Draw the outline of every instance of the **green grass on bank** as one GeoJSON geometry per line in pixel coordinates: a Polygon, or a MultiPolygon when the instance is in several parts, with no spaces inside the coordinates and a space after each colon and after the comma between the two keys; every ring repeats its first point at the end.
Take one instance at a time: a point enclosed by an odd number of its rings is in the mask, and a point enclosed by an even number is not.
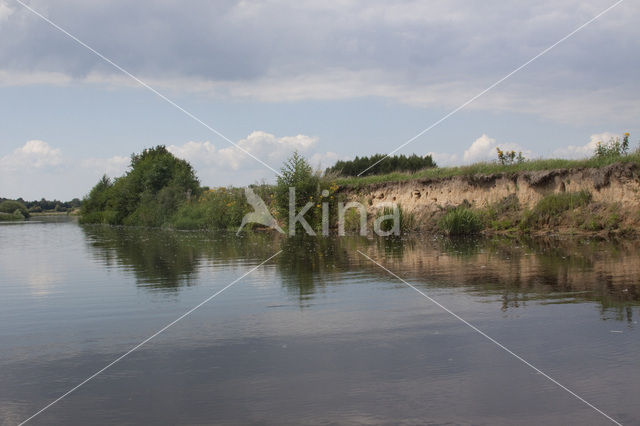
{"type": "Polygon", "coordinates": [[[509,174],[527,171],[536,171],[558,169],[583,168],[598,168],[617,163],[635,163],[640,165],[640,151],[637,150],[631,154],[620,156],[595,157],[581,160],[555,159],[545,159],[531,160],[516,164],[508,165],[503,165],[493,162],[476,163],[468,166],[433,168],[424,169],[415,173],[405,173],[399,172],[382,175],[376,175],[361,177],[341,177],[336,179],[336,183],[341,186],[360,188],[371,184],[404,181],[419,179],[432,179],[447,178],[457,176],[469,176],[479,174],[509,174]]]}

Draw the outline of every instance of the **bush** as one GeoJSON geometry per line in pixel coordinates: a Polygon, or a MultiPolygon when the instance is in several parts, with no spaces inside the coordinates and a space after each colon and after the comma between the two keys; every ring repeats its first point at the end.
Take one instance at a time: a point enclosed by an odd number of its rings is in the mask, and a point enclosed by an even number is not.
{"type": "Polygon", "coordinates": [[[202,229],[237,229],[240,225],[244,214],[251,210],[245,199],[243,190],[240,188],[223,188],[211,189],[206,192],[197,200],[193,200],[182,205],[173,216],[171,220],[171,225],[177,229],[191,230],[202,229]]]}
{"type": "MultiPolygon", "coordinates": [[[[312,168],[304,157],[294,151],[292,156],[288,159],[280,170],[281,174],[278,178],[275,190],[275,196],[277,211],[280,218],[289,218],[289,187],[295,188],[295,200],[296,214],[309,202],[318,203],[321,201],[320,186],[320,179],[318,175],[313,173],[312,168]]],[[[318,208],[311,208],[305,216],[305,218],[313,228],[317,228],[321,221],[321,213],[318,208]]]]}
{"type": "Polygon", "coordinates": [[[370,157],[357,157],[353,160],[347,161],[339,161],[333,166],[326,169],[325,174],[326,175],[358,176],[358,174],[366,170],[361,176],[386,174],[398,171],[413,172],[427,168],[432,168],[437,167],[431,155],[421,156],[414,154],[408,157],[404,155],[386,157],[382,154],[376,154],[370,157]]]}
{"type": "Polygon", "coordinates": [[[25,205],[19,201],[11,200],[5,200],[0,203],[0,212],[8,214],[15,216],[20,216],[23,218],[29,218],[29,213],[25,205]]]}
{"type": "Polygon", "coordinates": [[[480,232],[483,226],[482,220],[480,214],[469,208],[465,207],[458,207],[448,212],[442,217],[438,223],[439,228],[451,235],[472,235],[480,232]]]}
{"type": "Polygon", "coordinates": [[[130,170],[123,176],[112,181],[104,175],[83,201],[81,211],[81,222],[86,223],[102,223],[147,226],[163,226],[183,203],[200,194],[199,182],[191,165],[184,160],[176,158],[163,145],[144,150],[141,154],[133,154],[131,158],[130,170]]]}

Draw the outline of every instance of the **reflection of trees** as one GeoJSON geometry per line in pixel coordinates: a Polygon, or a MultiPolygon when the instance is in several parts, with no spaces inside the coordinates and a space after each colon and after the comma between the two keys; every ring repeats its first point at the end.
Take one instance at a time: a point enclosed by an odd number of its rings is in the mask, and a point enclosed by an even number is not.
{"type": "Polygon", "coordinates": [[[597,301],[602,308],[602,317],[631,321],[633,307],[640,303],[640,246],[636,243],[569,240],[524,240],[501,238],[465,240],[440,239],[429,236],[412,238],[314,237],[303,235],[289,238],[271,233],[247,233],[237,237],[233,233],[179,232],[155,229],[84,226],[83,230],[92,253],[107,265],[117,265],[134,272],[140,286],[174,289],[191,283],[204,262],[227,264],[249,260],[258,263],[271,256],[279,249],[283,251],[274,261],[282,279],[282,286],[304,306],[316,293],[328,286],[348,281],[352,273],[389,277],[387,273],[360,256],[356,250],[362,250],[402,276],[415,282],[443,288],[457,287],[479,297],[502,300],[502,310],[519,308],[533,301],[540,303],[573,303],[583,301],[597,301]]]}
{"type": "Polygon", "coordinates": [[[281,245],[282,252],[277,259],[277,263],[282,276],[283,284],[289,292],[298,296],[301,302],[308,299],[316,292],[318,287],[324,287],[329,280],[338,273],[343,273],[351,269],[349,246],[346,242],[354,239],[350,238],[341,239],[337,238],[313,237],[304,235],[297,236],[283,239],[281,245]]]}
{"type": "Polygon", "coordinates": [[[134,272],[139,285],[151,288],[162,288],[169,289],[191,284],[202,261],[208,259],[214,261],[237,261],[241,259],[257,259],[261,261],[272,255],[277,248],[270,235],[251,234],[240,238],[228,233],[217,233],[183,232],[146,228],[101,226],[88,225],[83,227],[88,245],[90,246],[94,255],[108,266],[119,265],[134,272]]]}

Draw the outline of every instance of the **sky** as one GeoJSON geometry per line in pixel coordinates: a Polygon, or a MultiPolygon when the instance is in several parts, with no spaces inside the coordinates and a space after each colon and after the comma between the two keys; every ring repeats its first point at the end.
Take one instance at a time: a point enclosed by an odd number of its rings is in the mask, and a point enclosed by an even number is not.
{"type": "MultiPolygon", "coordinates": [[[[174,106],[14,0],[0,0],[0,197],[67,200],[86,195],[103,173],[116,178],[126,172],[131,154],[159,144],[192,163],[203,185],[215,186],[238,185],[275,180],[275,172],[230,143],[238,145],[276,170],[295,149],[307,157],[314,167],[330,167],[336,160],[392,151],[480,93],[615,3],[611,1],[425,1],[345,0],[333,2],[269,1],[138,1],[24,0],[30,7],[173,102],[174,106]]],[[[640,137],[640,80],[640,3],[625,0],[401,149],[397,154],[431,154],[440,166],[495,160],[497,147],[523,152],[527,158],[555,157],[578,158],[590,156],[596,142],[629,132],[634,146],[640,137]]]]}

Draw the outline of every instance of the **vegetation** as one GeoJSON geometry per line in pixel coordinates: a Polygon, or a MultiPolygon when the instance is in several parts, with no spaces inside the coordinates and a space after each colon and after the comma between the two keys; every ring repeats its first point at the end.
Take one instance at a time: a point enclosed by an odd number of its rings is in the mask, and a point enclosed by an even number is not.
{"type": "MultiPolygon", "coordinates": [[[[321,213],[319,208],[321,199],[320,186],[320,175],[314,174],[312,168],[304,157],[295,152],[285,163],[280,170],[281,175],[278,177],[275,190],[276,206],[279,219],[289,219],[289,210],[290,188],[295,188],[295,207],[296,215],[307,203],[312,202],[316,208],[311,208],[305,217],[312,227],[316,227],[321,221],[321,213]]],[[[301,228],[300,231],[304,232],[301,228]]]]}
{"type": "Polygon", "coordinates": [[[595,155],[591,158],[579,160],[557,159],[548,159],[528,160],[521,162],[516,161],[512,164],[502,164],[498,162],[483,162],[472,164],[467,166],[427,168],[414,173],[396,172],[387,174],[356,177],[338,177],[335,182],[341,186],[348,186],[354,188],[362,188],[372,184],[390,182],[395,182],[419,179],[440,179],[458,176],[469,176],[479,174],[489,175],[494,174],[515,174],[520,172],[576,168],[601,168],[616,163],[634,163],[640,165],[640,149],[625,155],[595,155]]]}
{"type": "Polygon", "coordinates": [[[594,203],[590,193],[585,191],[546,195],[531,209],[522,209],[514,193],[497,203],[483,207],[472,207],[467,203],[452,209],[444,210],[437,221],[437,229],[452,236],[476,234],[480,232],[521,234],[544,233],[563,231],[563,233],[598,232],[622,234],[634,234],[639,218],[625,217],[621,212],[618,203],[594,203]]]}
{"type": "Polygon", "coordinates": [[[449,211],[442,217],[438,223],[439,228],[443,231],[452,236],[471,235],[479,233],[483,229],[483,224],[480,213],[465,206],[460,206],[449,211]]]}
{"type": "Polygon", "coordinates": [[[604,144],[600,141],[598,142],[594,153],[594,157],[599,158],[617,158],[628,154],[629,148],[629,132],[624,133],[622,141],[618,138],[611,138],[608,143],[604,144]]]}
{"type": "Polygon", "coordinates": [[[539,228],[546,225],[556,225],[561,218],[561,214],[567,211],[571,211],[575,208],[587,205],[591,200],[591,194],[585,190],[578,192],[572,192],[556,194],[551,194],[541,199],[531,211],[525,211],[519,225],[521,230],[528,230],[532,228],[539,228]]]}
{"type": "Polygon", "coordinates": [[[360,157],[356,156],[354,160],[346,161],[339,161],[333,166],[326,169],[325,175],[357,176],[361,173],[365,176],[386,174],[399,171],[412,173],[422,169],[433,168],[437,166],[433,160],[431,155],[421,156],[414,154],[408,157],[404,155],[387,157],[382,154],[376,154],[370,157],[360,157]]]}
{"type": "Polygon", "coordinates": [[[0,220],[21,220],[25,219],[29,217],[29,213],[26,207],[22,202],[15,200],[8,200],[6,199],[0,202],[0,220]]]}
{"type": "Polygon", "coordinates": [[[521,152],[516,153],[515,151],[503,151],[498,147],[495,149],[497,150],[498,162],[502,165],[507,165],[518,164],[522,163],[526,161],[524,157],[521,152]]]}
{"type": "Polygon", "coordinates": [[[170,224],[177,229],[189,230],[204,229],[235,229],[240,225],[243,215],[251,210],[246,201],[242,188],[222,188],[210,189],[205,192],[197,199],[194,198],[182,204],[170,220],[170,224]]]}
{"type": "MultiPolygon", "coordinates": [[[[0,204],[6,201],[17,202],[22,206],[21,213],[23,216],[28,217],[32,214],[37,214],[60,213],[66,212],[68,213],[80,208],[81,204],[81,199],[75,198],[70,201],[64,202],[56,200],[47,200],[43,198],[38,201],[25,201],[22,197],[15,200],[11,200],[3,198],[0,198],[0,204]]],[[[8,213],[3,211],[0,213],[8,213]]]]}
{"type": "MultiPolygon", "coordinates": [[[[401,235],[418,229],[419,225],[414,214],[408,211],[400,205],[397,205],[399,228],[401,235]]],[[[376,218],[377,219],[383,216],[392,217],[394,214],[394,207],[387,206],[378,211],[376,218]]],[[[380,223],[380,231],[388,232],[393,230],[393,220],[389,218],[384,220],[380,223]]],[[[349,218],[345,215],[345,220],[346,224],[349,218]]],[[[359,221],[359,216],[355,210],[352,211],[357,214],[357,218],[359,221]]]]}
{"type": "MultiPolygon", "coordinates": [[[[254,211],[247,202],[243,188],[201,188],[192,168],[186,161],[176,158],[162,145],[132,156],[130,171],[113,181],[104,175],[83,201],[81,220],[86,223],[98,223],[193,229],[237,229],[246,213],[254,211]]],[[[615,163],[629,162],[640,164],[640,151],[629,153],[629,135],[625,134],[621,141],[612,139],[607,145],[599,144],[592,158],[583,160],[566,160],[554,159],[530,161],[514,151],[507,152],[497,149],[498,159],[492,163],[480,163],[462,167],[436,168],[430,157],[389,157],[389,166],[413,170],[426,164],[431,165],[414,173],[396,172],[384,175],[331,179],[337,171],[349,173],[366,168],[383,156],[357,158],[350,162],[339,162],[323,176],[312,168],[306,159],[296,152],[285,162],[275,185],[260,184],[250,186],[284,229],[289,220],[289,189],[295,188],[295,214],[299,215],[304,210],[304,218],[316,233],[322,233],[322,215],[328,213],[330,228],[335,228],[338,219],[337,201],[345,201],[347,192],[338,191],[341,186],[362,187],[377,182],[438,178],[478,174],[514,174],[518,172],[567,168],[601,167],[615,163]]],[[[588,192],[550,194],[529,210],[521,208],[515,193],[496,204],[473,208],[469,203],[444,210],[425,220],[437,229],[451,235],[470,235],[486,230],[505,232],[534,232],[555,227],[566,227],[588,231],[617,231],[634,224],[623,220],[616,206],[593,203],[588,192]]],[[[411,213],[399,206],[401,231],[405,232],[426,227],[411,213]]],[[[353,208],[346,211],[346,231],[356,231],[359,227],[359,212],[353,208]]],[[[377,216],[393,214],[391,207],[379,211],[377,216]]],[[[384,221],[381,230],[390,231],[392,221],[384,221]]],[[[297,232],[304,232],[299,221],[297,232]]],[[[372,173],[380,171],[376,165],[372,173]]]]}
{"type": "Polygon", "coordinates": [[[104,175],[83,201],[81,212],[83,223],[98,223],[146,226],[161,226],[167,224],[181,205],[192,197],[198,197],[201,191],[194,171],[189,163],[175,157],[163,146],[144,150],[141,154],[132,154],[130,169],[125,175],[112,181],[104,175]]]}

